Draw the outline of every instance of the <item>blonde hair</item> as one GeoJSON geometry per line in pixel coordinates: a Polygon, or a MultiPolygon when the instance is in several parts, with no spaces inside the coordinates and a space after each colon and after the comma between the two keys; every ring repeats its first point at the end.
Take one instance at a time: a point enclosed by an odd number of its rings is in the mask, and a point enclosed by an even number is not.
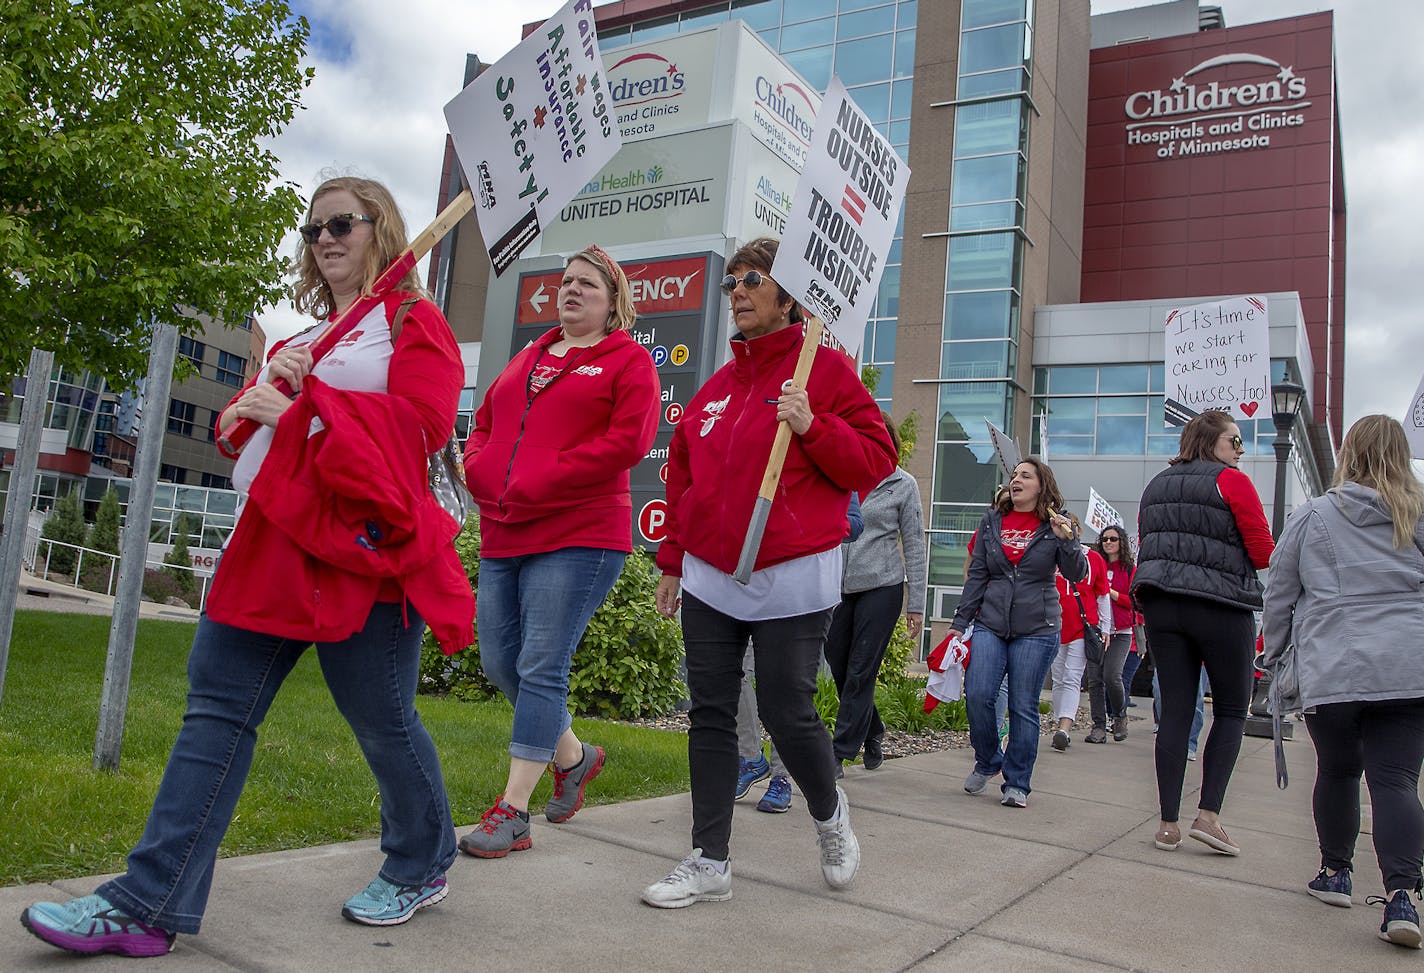
{"type": "Polygon", "coordinates": [[[615,330],[629,330],[635,322],[637,314],[631,295],[631,289],[626,276],[620,264],[598,245],[590,244],[569,258],[565,268],[575,260],[582,260],[595,268],[612,296],[610,316],[603,333],[608,334],[615,330]]]}
{"type": "MultiPolygon", "coordinates": [[[[308,222],[317,200],[326,193],[343,190],[351,193],[361,203],[366,215],[374,218],[372,245],[366,250],[362,292],[367,292],[386,268],[408,245],[406,226],[394,198],[384,185],[373,180],[350,176],[325,179],[314,193],[307,214],[308,222]]],[[[310,246],[302,239],[299,243],[292,271],[298,277],[293,296],[297,310],[323,320],[336,311],[334,296],[319,268],[310,246]]],[[[416,271],[413,267],[399,282],[396,289],[429,299],[429,294],[420,282],[416,271]]]]}
{"type": "Polygon", "coordinates": [[[1361,418],[1347,431],[1339,453],[1333,486],[1337,487],[1346,482],[1357,483],[1375,490],[1390,513],[1394,528],[1394,545],[1402,550],[1412,543],[1417,524],[1424,513],[1424,490],[1412,469],[1408,441],[1402,425],[1390,416],[1376,414],[1361,418]]]}

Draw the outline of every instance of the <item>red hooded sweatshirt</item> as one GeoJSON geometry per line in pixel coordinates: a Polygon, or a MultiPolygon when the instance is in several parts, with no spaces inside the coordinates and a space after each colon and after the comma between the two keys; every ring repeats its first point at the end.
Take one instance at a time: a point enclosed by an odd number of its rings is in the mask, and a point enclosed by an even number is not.
{"type": "MultiPolygon", "coordinates": [[[[1084,545],[1084,550],[1088,560],[1088,575],[1076,587],[1081,598],[1085,615],[1089,623],[1095,626],[1099,626],[1098,600],[1100,596],[1106,596],[1109,588],[1106,562],[1097,551],[1084,545]]],[[[1055,575],[1055,582],[1059,596],[1062,615],[1061,645],[1083,638],[1083,624],[1078,609],[1078,603],[1068,582],[1060,575],[1055,575]]]]}
{"type": "Polygon", "coordinates": [[[651,355],[622,329],[612,332],[592,347],[572,349],[561,359],[546,352],[562,335],[557,326],[517,354],[488,389],[465,447],[466,480],[481,513],[481,556],[512,557],[578,546],[631,552],[632,530],[629,470],[645,457],[657,432],[661,391],[651,355]]]}

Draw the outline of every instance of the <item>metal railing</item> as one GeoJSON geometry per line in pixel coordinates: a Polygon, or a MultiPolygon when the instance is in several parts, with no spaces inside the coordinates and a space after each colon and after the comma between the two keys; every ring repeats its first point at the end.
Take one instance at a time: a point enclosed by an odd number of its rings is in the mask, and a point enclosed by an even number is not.
{"type": "MultiPolygon", "coordinates": [[[[49,581],[66,584],[78,590],[93,591],[113,598],[115,592],[119,559],[118,555],[43,537],[38,529],[32,527],[27,530],[23,564],[28,573],[49,581]],[[86,559],[92,571],[96,563],[103,569],[107,568],[107,576],[103,590],[86,587],[83,583],[86,559]],[[66,550],[76,552],[74,569],[56,574],[51,569],[51,562],[57,550],[66,550]]],[[[205,606],[211,577],[191,567],[145,559],[145,568],[191,573],[193,580],[193,589],[198,592],[198,611],[205,606]]]]}

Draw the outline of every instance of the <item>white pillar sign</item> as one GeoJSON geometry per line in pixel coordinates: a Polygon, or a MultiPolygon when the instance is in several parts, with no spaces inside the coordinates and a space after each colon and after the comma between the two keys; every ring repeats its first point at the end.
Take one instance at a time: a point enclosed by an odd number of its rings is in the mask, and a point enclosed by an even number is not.
{"type": "Polygon", "coordinates": [[[859,353],[870,308],[873,304],[910,174],[909,168],[853,101],[839,79],[834,77],[822,100],[807,161],[797,185],[782,242],[771,275],[820,319],[853,358],[859,353]]]}
{"type": "Polygon", "coordinates": [[[1410,402],[1409,408],[1403,423],[1410,447],[1411,456],[1416,459],[1424,459],[1424,378],[1422,378],[1410,402]]]}
{"type": "Polygon", "coordinates": [[[476,201],[479,225],[496,274],[502,274],[621,147],[621,133],[614,121],[612,99],[604,79],[591,0],[572,0],[446,105],[445,112],[457,154],[476,201]]]}
{"type": "Polygon", "coordinates": [[[1253,419],[1263,409],[1265,418],[1270,418],[1270,366],[1268,320],[1265,297],[1248,296],[1170,309],[1165,320],[1165,426],[1182,426],[1196,413],[1211,409],[1226,411],[1235,419],[1253,419]]]}

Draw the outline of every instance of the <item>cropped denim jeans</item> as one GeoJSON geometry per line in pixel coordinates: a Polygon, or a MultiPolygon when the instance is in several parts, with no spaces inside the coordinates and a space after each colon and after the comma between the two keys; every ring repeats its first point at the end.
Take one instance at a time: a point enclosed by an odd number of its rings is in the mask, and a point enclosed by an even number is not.
{"type": "Polygon", "coordinates": [[[484,673],[515,707],[509,752],[512,757],[540,763],[553,760],[558,739],[571,724],[567,700],[573,655],[589,622],[617,580],[626,559],[624,551],[575,547],[528,555],[480,559],[477,620],[481,661],[484,673]]]}
{"type": "MultiPolygon", "coordinates": [[[[252,762],[258,730],[278,690],[310,643],[252,632],[201,618],[188,661],[189,690],[186,711],[143,835],[128,857],[126,872],[96,890],[122,911],[146,923],[178,933],[197,933],[206,907],[219,847],[230,823],[252,762]]],[[[442,876],[457,855],[455,836],[438,756],[414,706],[424,622],[414,610],[392,603],[376,603],[361,631],[341,642],[316,644],[321,671],[339,711],[350,725],[380,788],[382,878],[399,885],[420,885],[442,876]]]]}
{"type": "Polygon", "coordinates": [[[976,626],[972,638],[970,663],[966,671],[965,686],[966,706],[977,771],[990,777],[1002,770],[1004,777],[1003,787],[1014,787],[1030,794],[1030,778],[1037,755],[1040,735],[1039,701],[1048,672],[1059,646],[1059,633],[1019,637],[1007,642],[991,631],[976,626]],[[1007,746],[1000,752],[995,706],[1000,686],[1006,675],[1009,689],[1009,732],[1007,746]]]}

